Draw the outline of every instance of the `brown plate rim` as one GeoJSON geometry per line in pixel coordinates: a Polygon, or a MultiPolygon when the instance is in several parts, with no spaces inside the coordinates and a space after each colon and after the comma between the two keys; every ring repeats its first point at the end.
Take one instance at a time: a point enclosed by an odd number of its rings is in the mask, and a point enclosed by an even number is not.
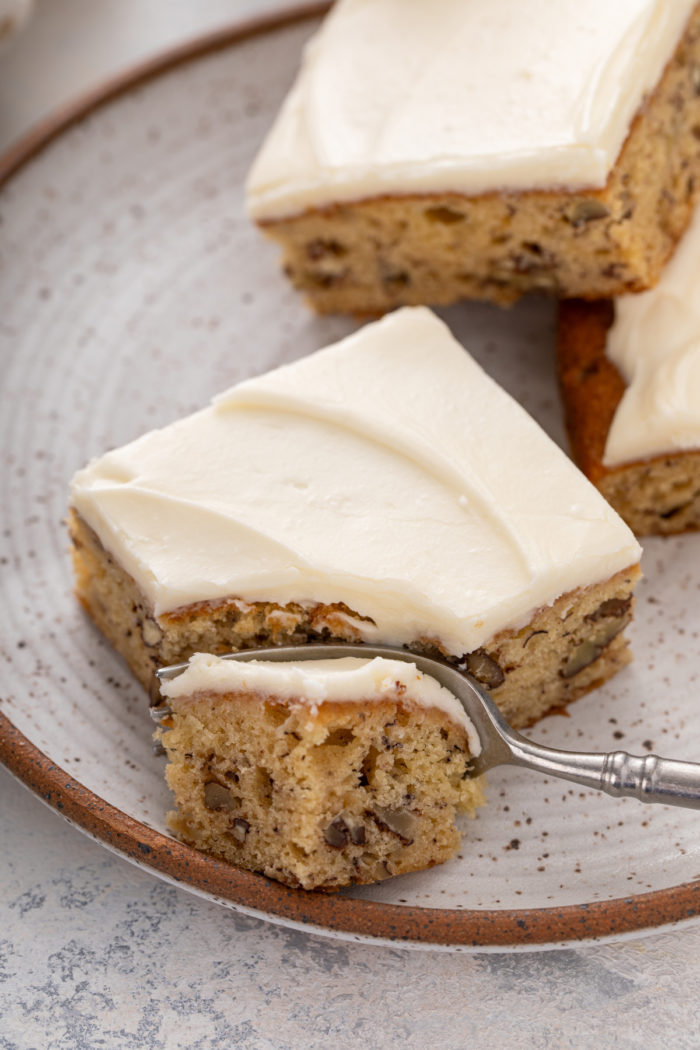
{"type": "MultiPolygon", "coordinates": [[[[505,910],[434,909],[391,904],[291,889],[264,877],[241,870],[203,854],[133,818],[96,795],[45,755],[0,711],[0,759],[12,773],[46,803],[107,847],[157,874],[191,889],[265,918],[285,924],[307,927],[321,933],[414,946],[481,949],[541,947],[615,938],[647,932],[689,920],[700,914],[700,879],[663,889],[616,899],[548,908],[505,910]]],[[[40,121],[0,157],[0,187],[55,138],[99,106],[181,64],[326,12],[328,2],[306,4],[220,29],[163,52],[115,76],[40,121]]]]}

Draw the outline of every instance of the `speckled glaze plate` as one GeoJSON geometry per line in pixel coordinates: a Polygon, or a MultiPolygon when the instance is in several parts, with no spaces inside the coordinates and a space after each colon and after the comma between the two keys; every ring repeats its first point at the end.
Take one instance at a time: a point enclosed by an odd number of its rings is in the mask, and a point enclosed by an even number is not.
{"type": "MultiPolygon", "coordinates": [[[[309,10],[287,18],[236,29],[180,51],[110,86],[38,130],[0,163],[0,278],[2,582],[0,757],[37,794],[99,841],[166,879],[232,908],[334,936],[419,947],[483,950],[533,948],[628,935],[692,920],[700,907],[700,813],[606,798],[510,768],[490,774],[490,804],[467,826],[462,855],[444,867],[333,896],[299,893],[199,854],[169,837],[163,821],[169,802],[161,759],[152,756],[146,697],[73,602],[64,521],[68,478],[88,458],[198,408],[221,388],[309,352],[354,329],[352,319],[314,317],[291,290],[278,270],[276,254],[244,217],[243,182],[250,161],[297,67],[301,48],[317,23],[309,10]]],[[[646,543],[637,619],[631,631],[637,661],[605,688],[538,726],[534,735],[548,744],[585,749],[655,750],[671,757],[700,759],[700,536],[646,543]]],[[[553,368],[553,304],[528,300],[509,312],[467,303],[443,312],[456,334],[559,442],[563,439],[553,368]]]]}

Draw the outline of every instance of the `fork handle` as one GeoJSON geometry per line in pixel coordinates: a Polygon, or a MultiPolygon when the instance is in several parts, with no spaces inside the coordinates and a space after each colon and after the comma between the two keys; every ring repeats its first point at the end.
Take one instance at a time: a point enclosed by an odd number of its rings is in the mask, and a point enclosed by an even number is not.
{"type": "Polygon", "coordinates": [[[623,751],[616,751],[605,754],[591,754],[560,751],[540,746],[520,738],[512,747],[512,759],[516,764],[600,790],[615,797],[630,796],[647,803],[658,803],[700,809],[700,764],[663,758],[655,755],[635,756],[623,751]]]}
{"type": "Polygon", "coordinates": [[[632,796],[643,802],[654,802],[700,809],[700,764],[662,758],[656,755],[634,756],[621,750],[605,754],[600,779],[600,789],[613,796],[632,796]]]}

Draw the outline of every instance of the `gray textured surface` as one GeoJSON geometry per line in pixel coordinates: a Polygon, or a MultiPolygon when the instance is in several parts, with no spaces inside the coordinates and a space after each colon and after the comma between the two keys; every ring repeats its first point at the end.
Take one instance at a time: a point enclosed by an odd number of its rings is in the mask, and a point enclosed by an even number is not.
{"type": "Polygon", "coordinates": [[[241,917],[165,884],[107,852],[66,824],[0,769],[0,1018],[1,1050],[58,1050],[196,1048],[261,1050],[401,1048],[417,1050],[433,1045],[450,1050],[472,1045],[477,1029],[480,1043],[496,1048],[604,1048],[628,1050],[642,1045],[687,1050],[700,1046],[700,928],[688,929],[614,945],[527,954],[462,955],[426,954],[336,942],[241,917]]]}

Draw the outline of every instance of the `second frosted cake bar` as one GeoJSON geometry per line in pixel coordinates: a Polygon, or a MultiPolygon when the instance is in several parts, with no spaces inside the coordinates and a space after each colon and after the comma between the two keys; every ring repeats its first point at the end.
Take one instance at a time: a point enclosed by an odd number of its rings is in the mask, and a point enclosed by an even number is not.
{"type": "Polygon", "coordinates": [[[217,652],[322,639],[383,642],[441,654],[465,666],[487,687],[513,724],[525,725],[607,679],[629,659],[623,629],[629,620],[640,549],[629,530],[596,490],[533,421],[460,347],[444,324],[423,307],[399,311],[327,349],[226,391],[204,410],[96,459],[73,479],[71,522],[78,598],[147,688],[157,667],[182,661],[197,651],[217,652]]]}

